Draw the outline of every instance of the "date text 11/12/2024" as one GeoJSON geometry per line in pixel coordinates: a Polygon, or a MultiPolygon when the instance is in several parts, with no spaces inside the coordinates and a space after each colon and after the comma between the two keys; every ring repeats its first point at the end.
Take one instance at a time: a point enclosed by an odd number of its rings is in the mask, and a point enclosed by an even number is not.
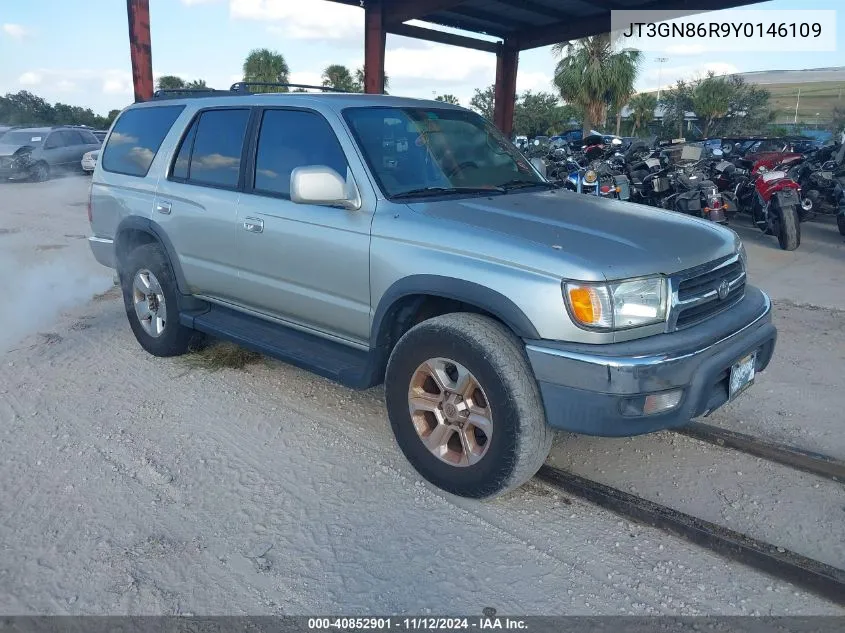
{"type": "Polygon", "coordinates": [[[356,617],[350,618],[341,617],[337,618],[308,618],[308,630],[374,631],[383,630],[404,631],[427,630],[529,630],[525,620],[517,618],[501,617],[452,618],[440,617],[404,617],[400,618],[382,617],[356,617]]]}

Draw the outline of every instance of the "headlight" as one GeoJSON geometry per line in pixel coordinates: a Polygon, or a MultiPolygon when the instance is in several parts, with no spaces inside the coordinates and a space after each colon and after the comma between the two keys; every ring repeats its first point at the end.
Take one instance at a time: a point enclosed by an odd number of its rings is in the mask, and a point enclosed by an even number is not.
{"type": "Polygon", "coordinates": [[[608,330],[620,330],[662,322],[666,319],[667,301],[666,279],[662,277],[644,278],[604,284],[592,283],[564,282],[564,296],[571,315],[577,324],[591,329],[608,330]]]}
{"type": "Polygon", "coordinates": [[[590,183],[594,183],[597,179],[597,173],[593,170],[587,170],[585,173],[584,178],[585,182],[590,183]]]}

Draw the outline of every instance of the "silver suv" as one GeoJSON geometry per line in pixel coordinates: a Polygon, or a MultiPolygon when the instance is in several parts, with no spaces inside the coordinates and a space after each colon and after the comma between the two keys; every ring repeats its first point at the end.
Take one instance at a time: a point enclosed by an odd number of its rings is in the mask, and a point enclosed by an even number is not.
{"type": "Polygon", "coordinates": [[[746,283],[746,255],[738,236],[728,229],[672,212],[566,192],[550,184],[489,122],[469,110],[439,102],[383,96],[308,93],[212,96],[161,100],[130,106],[114,122],[93,175],[90,205],[91,247],[98,262],[118,270],[129,323],[142,348],[157,356],[184,354],[205,334],[229,340],[359,389],[384,383],[389,421],[402,452],[423,477],[450,493],[487,498],[524,483],[545,462],[555,429],[605,436],[627,436],[680,426],[717,408],[744,390],[771,359],[776,339],[768,296],[746,283]]]}

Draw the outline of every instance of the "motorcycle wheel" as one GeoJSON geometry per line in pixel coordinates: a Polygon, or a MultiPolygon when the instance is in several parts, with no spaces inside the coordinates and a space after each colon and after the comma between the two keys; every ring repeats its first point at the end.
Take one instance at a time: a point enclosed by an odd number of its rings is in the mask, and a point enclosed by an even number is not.
{"type": "Polygon", "coordinates": [[[784,209],[780,209],[777,234],[779,244],[781,249],[789,251],[797,249],[800,244],[800,225],[798,211],[794,205],[784,209]]]}

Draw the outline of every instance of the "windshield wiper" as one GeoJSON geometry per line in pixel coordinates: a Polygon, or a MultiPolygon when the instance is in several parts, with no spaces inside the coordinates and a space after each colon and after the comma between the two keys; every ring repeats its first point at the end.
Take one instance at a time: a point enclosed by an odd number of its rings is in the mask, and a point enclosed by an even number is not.
{"type": "Polygon", "coordinates": [[[543,186],[551,188],[557,188],[556,185],[550,182],[518,179],[514,179],[499,186],[505,191],[536,186],[543,186]]]}
{"type": "Polygon", "coordinates": [[[477,193],[493,193],[502,194],[506,193],[505,187],[491,186],[489,187],[427,187],[408,190],[389,196],[393,199],[432,196],[456,194],[477,193]]]}

